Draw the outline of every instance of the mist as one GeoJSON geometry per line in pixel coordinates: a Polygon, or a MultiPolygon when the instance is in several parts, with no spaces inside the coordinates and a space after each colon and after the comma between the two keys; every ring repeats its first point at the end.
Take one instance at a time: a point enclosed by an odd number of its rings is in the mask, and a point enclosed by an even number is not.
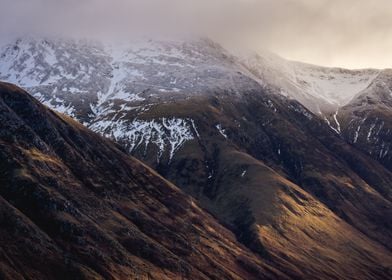
{"type": "Polygon", "coordinates": [[[0,0],[1,9],[0,26],[0,35],[2,39],[12,36],[79,36],[131,38],[135,36],[207,36],[224,44],[234,44],[244,48],[258,50],[267,49],[289,59],[329,66],[337,66],[351,68],[392,68],[392,31],[392,2],[388,0],[367,1],[363,0],[185,0],[51,0],[0,0]]]}

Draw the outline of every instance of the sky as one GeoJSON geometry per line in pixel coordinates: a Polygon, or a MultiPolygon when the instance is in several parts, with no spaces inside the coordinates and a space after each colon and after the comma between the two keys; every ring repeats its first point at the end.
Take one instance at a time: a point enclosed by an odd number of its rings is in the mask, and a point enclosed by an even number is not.
{"type": "Polygon", "coordinates": [[[392,0],[387,0],[0,0],[0,34],[3,38],[13,35],[51,34],[63,36],[112,36],[129,37],[146,34],[153,36],[161,36],[171,33],[177,33],[207,36],[224,44],[235,44],[246,49],[261,50],[266,49],[289,59],[321,65],[351,68],[392,68],[392,0]]]}

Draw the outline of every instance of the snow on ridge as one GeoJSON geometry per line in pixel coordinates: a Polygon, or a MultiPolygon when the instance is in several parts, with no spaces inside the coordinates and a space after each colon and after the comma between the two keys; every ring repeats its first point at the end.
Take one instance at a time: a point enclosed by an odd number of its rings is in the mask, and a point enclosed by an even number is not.
{"type": "Polygon", "coordinates": [[[89,128],[96,132],[103,134],[108,137],[112,137],[117,141],[125,142],[128,147],[130,152],[133,152],[142,146],[146,152],[149,145],[154,145],[158,148],[157,159],[158,162],[167,150],[169,154],[169,161],[171,161],[176,153],[186,142],[195,139],[194,134],[192,130],[194,123],[192,119],[171,118],[158,118],[160,119],[146,120],[136,119],[131,122],[127,122],[123,120],[111,121],[103,120],[94,122],[89,128]]]}
{"type": "Polygon", "coordinates": [[[353,143],[357,143],[359,135],[359,133],[361,129],[361,125],[359,125],[356,130],[355,133],[353,141],[353,143]]]}
{"type": "Polygon", "coordinates": [[[175,152],[187,141],[194,139],[193,134],[189,126],[189,124],[187,124],[185,120],[173,118],[168,119],[164,118],[162,120],[162,124],[167,131],[169,131],[169,135],[168,139],[170,143],[170,155],[169,159],[171,160],[173,157],[175,152]]]}
{"type": "Polygon", "coordinates": [[[333,127],[327,117],[324,117],[324,119],[327,124],[332,130],[338,134],[340,134],[340,131],[338,130],[334,127],[333,127]]]}
{"type": "MultiPolygon", "coordinates": [[[[37,92],[45,92],[45,98],[49,100],[56,91],[61,92],[62,98],[68,102],[79,102],[71,95],[81,95],[81,99],[89,99],[94,104],[100,105],[108,99],[125,99],[129,101],[143,101],[145,97],[137,94],[150,90],[156,93],[161,93],[162,99],[173,93],[191,94],[195,93],[206,92],[210,89],[223,89],[236,90],[240,87],[247,88],[253,86],[250,78],[245,80],[243,75],[238,73],[238,68],[225,51],[203,40],[183,41],[170,41],[136,40],[116,45],[106,42],[95,42],[67,39],[57,39],[49,40],[28,38],[10,43],[0,49],[0,79],[20,85],[33,94],[37,92]]],[[[75,110],[79,109],[75,103],[75,110]]]]}
{"type": "Polygon", "coordinates": [[[292,62],[294,70],[294,76],[296,80],[304,90],[305,89],[311,96],[317,97],[326,101],[339,107],[345,105],[360,92],[369,86],[373,80],[377,77],[381,70],[373,70],[369,69],[361,70],[351,70],[336,68],[329,68],[311,65],[300,63],[292,62]]]}
{"type": "Polygon", "coordinates": [[[277,94],[280,94],[297,100],[314,113],[319,115],[328,114],[349,103],[355,96],[368,87],[379,74],[381,70],[370,69],[358,70],[352,70],[337,68],[331,68],[290,61],[272,53],[265,51],[258,54],[254,52],[243,54],[241,53],[237,55],[241,64],[250,71],[253,76],[262,84],[264,83],[273,88],[277,94]]]}
{"type": "Polygon", "coordinates": [[[38,100],[44,105],[60,113],[67,115],[71,117],[75,117],[75,108],[71,105],[73,104],[68,104],[63,100],[55,96],[49,100],[45,99],[41,93],[37,93],[33,95],[38,100]]]}
{"type": "Polygon", "coordinates": [[[381,147],[378,157],[381,159],[385,158],[388,154],[390,149],[390,144],[386,144],[384,141],[381,146],[381,147]]]}
{"type": "Polygon", "coordinates": [[[339,112],[339,110],[337,110],[333,116],[333,118],[337,126],[336,129],[339,135],[341,132],[341,126],[339,122],[337,117],[339,112]]]}
{"type": "MultiPolygon", "coordinates": [[[[1,48],[1,56],[0,74],[3,78],[23,85],[27,87],[50,84],[52,82],[58,82],[63,79],[67,80],[79,78],[76,84],[80,86],[83,79],[86,81],[86,74],[91,80],[97,72],[108,75],[113,66],[113,71],[118,70],[118,65],[114,65],[110,65],[111,54],[107,53],[98,44],[69,40],[55,40],[51,41],[41,40],[27,39],[25,40],[18,40],[12,44],[6,45],[1,48]]],[[[120,82],[116,75],[113,76],[114,82],[120,82]]],[[[134,76],[138,74],[135,69],[130,74],[134,76]]]]}
{"type": "Polygon", "coordinates": [[[312,114],[302,106],[298,104],[292,104],[288,105],[289,108],[300,114],[301,114],[310,120],[313,118],[312,114]]]}
{"type": "Polygon", "coordinates": [[[376,121],[375,123],[374,123],[370,126],[369,131],[367,137],[367,141],[369,142],[372,135],[374,129],[377,123],[376,121]]]}
{"type": "Polygon", "coordinates": [[[196,134],[197,138],[200,138],[200,135],[197,128],[196,129],[195,121],[192,119],[191,121],[192,127],[194,131],[196,134]]]}
{"type": "MultiPolygon", "coordinates": [[[[358,138],[359,138],[362,127],[366,121],[368,117],[366,115],[366,117],[360,120],[359,119],[358,125],[354,133],[352,144],[353,142],[354,144],[358,142],[358,138]]],[[[353,121],[353,125],[355,125],[353,120],[352,123],[353,121]]],[[[350,121],[350,126],[351,124],[351,123],[350,121]]]]}
{"type": "Polygon", "coordinates": [[[220,134],[226,139],[228,139],[228,137],[226,133],[225,129],[223,129],[221,124],[217,124],[216,127],[220,134]]]}
{"type": "MultiPolygon", "coordinates": [[[[8,45],[1,50],[0,79],[17,84],[29,89],[32,93],[55,84],[64,95],[97,93],[101,90],[102,96],[120,99],[128,98],[129,101],[142,101],[142,97],[137,94],[151,88],[164,95],[171,92],[175,93],[204,92],[208,89],[224,88],[236,91],[259,85],[272,85],[278,88],[277,92],[296,99],[314,113],[323,114],[325,110],[324,106],[332,106],[334,111],[339,107],[346,104],[357,94],[369,85],[379,73],[379,70],[350,70],[322,67],[289,61],[271,53],[263,52],[258,55],[254,53],[245,56],[234,52],[230,53],[212,42],[203,39],[186,41],[178,40],[133,40],[116,44],[105,42],[92,42],[84,40],[47,40],[23,39],[8,45]]],[[[52,93],[53,87],[44,89],[48,96],[52,93]]],[[[64,98],[68,103],[73,97],[64,98]]]]}

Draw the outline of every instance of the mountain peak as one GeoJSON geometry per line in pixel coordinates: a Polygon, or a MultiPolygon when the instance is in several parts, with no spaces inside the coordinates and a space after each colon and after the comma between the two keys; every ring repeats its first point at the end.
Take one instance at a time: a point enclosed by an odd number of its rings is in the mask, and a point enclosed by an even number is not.
{"type": "Polygon", "coordinates": [[[255,90],[268,86],[278,94],[282,94],[299,101],[314,113],[319,114],[330,113],[345,105],[360,92],[369,86],[381,71],[371,69],[355,70],[321,67],[313,65],[289,61],[267,51],[260,52],[228,51],[213,41],[205,38],[193,39],[168,38],[157,40],[142,38],[113,43],[106,41],[51,39],[27,39],[19,40],[2,48],[1,55],[3,62],[0,68],[0,79],[19,84],[28,89],[38,98],[58,110],[78,117],[78,109],[70,102],[69,93],[81,94],[89,92],[91,106],[105,102],[100,97],[113,97],[113,91],[117,91],[120,99],[126,95],[128,99],[167,98],[183,98],[189,94],[203,94],[214,91],[224,91],[237,92],[255,90]],[[57,103],[52,97],[46,96],[48,91],[55,94],[57,103]],[[91,96],[92,92],[98,93],[96,97],[91,96]],[[57,83],[57,87],[50,86],[57,83]],[[148,95],[142,93],[149,91],[148,95]]]}

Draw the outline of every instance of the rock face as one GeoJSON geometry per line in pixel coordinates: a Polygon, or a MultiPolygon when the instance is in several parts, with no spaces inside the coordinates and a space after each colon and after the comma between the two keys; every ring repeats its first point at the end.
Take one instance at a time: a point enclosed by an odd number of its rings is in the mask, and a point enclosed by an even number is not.
{"type": "Polygon", "coordinates": [[[5,279],[264,279],[283,279],[289,276],[269,265],[240,245],[235,239],[233,234],[219,224],[176,187],[136,160],[126,155],[119,147],[95,134],[71,119],[47,109],[22,90],[12,85],[0,83],[0,245],[0,278],[5,279]]]}
{"type": "Polygon", "coordinates": [[[143,161],[192,196],[236,235],[237,239],[261,257],[264,261],[288,277],[304,279],[391,279],[392,250],[392,174],[387,162],[375,156],[381,149],[387,158],[386,148],[391,142],[388,129],[391,118],[386,112],[388,88],[377,82],[384,72],[377,70],[355,71],[325,68],[286,61],[271,54],[256,56],[233,55],[209,41],[186,43],[151,42],[140,47],[130,46],[114,50],[107,46],[92,47],[90,43],[73,43],[84,47],[64,47],[53,41],[40,52],[35,49],[46,45],[42,42],[22,41],[4,48],[3,59],[7,62],[0,72],[0,77],[20,83],[45,104],[73,116],[93,130],[118,142],[124,149],[143,161]],[[357,141],[355,134],[359,126],[353,124],[363,120],[362,110],[377,111],[379,115],[369,122],[367,130],[359,129],[357,141]],[[36,61],[46,61],[46,49],[55,49],[56,63],[46,63],[39,77],[34,76],[41,71],[36,61]],[[62,54],[66,52],[71,67],[77,67],[74,77],[71,70],[62,70],[62,54]],[[361,146],[366,140],[371,128],[370,139],[383,135],[378,141],[361,146]],[[47,82],[50,77],[58,79],[52,85],[47,82]],[[34,63],[23,62],[33,58],[34,63]],[[368,97],[376,94],[383,98],[368,97]]]}

